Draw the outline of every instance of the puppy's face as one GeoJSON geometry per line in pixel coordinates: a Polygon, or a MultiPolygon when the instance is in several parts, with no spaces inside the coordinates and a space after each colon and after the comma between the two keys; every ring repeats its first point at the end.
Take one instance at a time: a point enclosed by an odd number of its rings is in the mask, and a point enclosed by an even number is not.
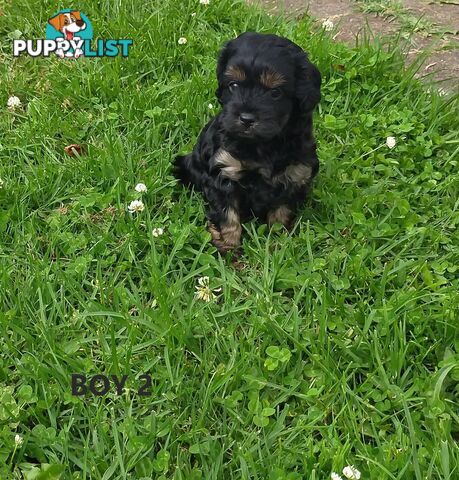
{"type": "Polygon", "coordinates": [[[251,65],[251,59],[236,56],[230,60],[224,72],[223,89],[221,99],[223,106],[223,124],[226,131],[238,136],[250,139],[269,139],[276,136],[283,130],[289,119],[292,110],[293,100],[292,93],[294,88],[293,77],[293,72],[287,62],[279,62],[275,65],[266,58],[258,58],[251,65]]]}
{"type": "Polygon", "coordinates": [[[315,67],[308,61],[305,53],[297,46],[288,40],[272,35],[264,35],[252,33],[246,33],[227,44],[220,56],[217,72],[219,84],[217,96],[223,107],[222,122],[224,130],[233,136],[249,140],[270,140],[282,133],[287,127],[291,119],[299,113],[301,105],[312,111],[320,96],[320,75],[315,67]]]}
{"type": "Polygon", "coordinates": [[[63,33],[66,40],[73,40],[74,34],[86,28],[86,23],[82,20],[81,15],[79,11],[71,11],[73,12],[59,14],[49,20],[49,23],[56,29],[63,33]]]}

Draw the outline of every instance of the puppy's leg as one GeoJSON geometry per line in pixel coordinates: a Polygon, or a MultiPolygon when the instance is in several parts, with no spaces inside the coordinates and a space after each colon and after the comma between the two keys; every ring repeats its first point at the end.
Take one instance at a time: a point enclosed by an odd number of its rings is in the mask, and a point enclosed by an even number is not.
{"type": "Polygon", "coordinates": [[[209,231],[212,236],[212,242],[222,254],[229,251],[237,249],[240,245],[241,239],[242,228],[238,211],[232,207],[228,207],[221,212],[219,224],[209,222],[209,231]]]}
{"type": "Polygon", "coordinates": [[[209,221],[208,227],[212,237],[212,242],[222,254],[232,250],[236,249],[240,246],[242,230],[240,215],[236,207],[234,206],[227,206],[217,210],[213,209],[208,213],[209,221]]]}
{"type": "Polygon", "coordinates": [[[275,223],[281,223],[285,228],[290,229],[294,218],[294,214],[292,210],[289,206],[285,205],[281,205],[276,208],[268,212],[267,220],[270,227],[275,223]]]}

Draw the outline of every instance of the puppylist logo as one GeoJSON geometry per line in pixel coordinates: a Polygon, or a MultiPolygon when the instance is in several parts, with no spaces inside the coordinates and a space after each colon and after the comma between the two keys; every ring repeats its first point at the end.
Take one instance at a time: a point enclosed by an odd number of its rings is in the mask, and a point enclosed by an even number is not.
{"type": "Polygon", "coordinates": [[[58,12],[49,19],[46,26],[46,39],[14,39],[13,44],[13,56],[19,57],[22,53],[33,57],[56,55],[61,58],[98,57],[127,57],[129,53],[129,48],[134,42],[130,39],[98,39],[93,48],[92,42],[93,36],[93,27],[88,17],[82,11],[71,9],[66,9],[58,12]]]}

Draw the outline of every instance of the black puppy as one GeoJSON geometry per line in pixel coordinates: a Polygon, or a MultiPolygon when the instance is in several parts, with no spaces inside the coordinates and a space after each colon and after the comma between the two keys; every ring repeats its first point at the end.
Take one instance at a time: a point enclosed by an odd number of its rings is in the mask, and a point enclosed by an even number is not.
{"type": "Polygon", "coordinates": [[[223,253],[240,245],[242,221],[253,215],[271,224],[279,222],[289,228],[297,209],[304,201],[312,180],[319,168],[312,126],[312,112],[320,99],[320,73],[301,48],[289,40],[275,35],[248,32],[227,43],[220,54],[217,67],[218,87],[216,95],[224,109],[205,126],[192,153],[177,157],[175,163],[176,176],[186,185],[193,185],[203,193],[208,203],[207,215],[214,245],[223,253]]]}

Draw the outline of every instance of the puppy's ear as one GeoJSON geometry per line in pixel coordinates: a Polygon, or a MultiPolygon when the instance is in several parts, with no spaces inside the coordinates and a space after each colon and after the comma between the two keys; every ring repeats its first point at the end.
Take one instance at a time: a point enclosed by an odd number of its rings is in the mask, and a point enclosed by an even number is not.
{"type": "Polygon", "coordinates": [[[312,111],[319,102],[321,97],[320,91],[321,81],[321,75],[317,67],[309,61],[307,54],[301,49],[298,46],[295,57],[296,65],[296,73],[295,71],[296,80],[295,95],[299,103],[299,106],[301,113],[307,113],[312,111]]]}
{"type": "Polygon", "coordinates": [[[229,60],[234,53],[233,41],[228,41],[224,46],[219,55],[216,73],[217,73],[218,87],[215,93],[218,100],[221,104],[221,98],[223,90],[224,74],[229,60]]]}
{"type": "Polygon", "coordinates": [[[52,25],[56,30],[60,31],[64,25],[64,16],[63,14],[59,14],[55,16],[48,20],[48,23],[52,25]]]}

